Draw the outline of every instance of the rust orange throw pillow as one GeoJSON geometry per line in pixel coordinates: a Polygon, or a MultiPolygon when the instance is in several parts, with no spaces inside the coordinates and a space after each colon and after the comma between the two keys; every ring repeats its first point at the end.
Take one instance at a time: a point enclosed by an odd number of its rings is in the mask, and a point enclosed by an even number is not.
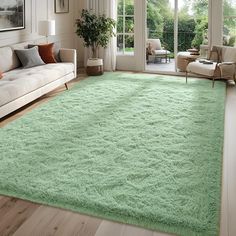
{"type": "Polygon", "coordinates": [[[38,48],[40,56],[45,63],[55,63],[57,62],[53,54],[53,45],[55,44],[52,43],[48,44],[38,45],[38,48]]]}
{"type": "Polygon", "coordinates": [[[3,75],[1,71],[0,72],[0,80],[3,76],[3,75]]]}

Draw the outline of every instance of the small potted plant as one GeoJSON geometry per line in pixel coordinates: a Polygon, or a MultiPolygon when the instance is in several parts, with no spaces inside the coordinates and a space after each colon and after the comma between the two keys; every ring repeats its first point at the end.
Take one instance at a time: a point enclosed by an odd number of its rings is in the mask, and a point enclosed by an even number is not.
{"type": "Polygon", "coordinates": [[[116,24],[115,20],[104,15],[97,15],[88,11],[84,9],[82,11],[81,18],[76,20],[76,24],[77,28],[76,33],[80,38],[83,38],[84,42],[84,47],[91,48],[92,54],[92,58],[88,58],[87,64],[86,71],[88,75],[99,75],[103,74],[103,60],[98,57],[98,49],[101,47],[106,48],[108,44],[111,37],[115,36],[114,29],[116,24]]]}

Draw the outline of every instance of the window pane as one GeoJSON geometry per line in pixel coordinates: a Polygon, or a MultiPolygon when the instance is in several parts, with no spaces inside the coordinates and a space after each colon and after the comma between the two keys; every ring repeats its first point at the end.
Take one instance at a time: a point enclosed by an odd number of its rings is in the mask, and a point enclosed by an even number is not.
{"type": "Polygon", "coordinates": [[[125,15],[134,15],[134,0],[125,0],[125,15]]]}
{"type": "Polygon", "coordinates": [[[134,31],[134,17],[125,17],[125,33],[133,33],[134,31]]]}
{"type": "Polygon", "coordinates": [[[117,13],[119,15],[123,15],[123,3],[124,5],[123,0],[119,0],[118,2],[118,6],[117,13]]]}
{"type": "Polygon", "coordinates": [[[123,45],[124,47],[123,40],[123,35],[117,35],[117,52],[123,52],[123,45]]]}
{"type": "Polygon", "coordinates": [[[134,36],[132,35],[133,36],[127,35],[125,35],[125,52],[126,54],[134,52],[134,36]]]}
{"type": "Polygon", "coordinates": [[[224,0],[223,3],[223,8],[224,16],[223,14],[224,19],[223,32],[223,44],[229,46],[234,46],[236,45],[235,40],[236,42],[236,0],[224,0]]]}
{"type": "Polygon", "coordinates": [[[117,22],[117,33],[123,33],[123,17],[118,17],[117,22]]]}
{"type": "Polygon", "coordinates": [[[117,52],[123,54],[129,54],[129,53],[133,54],[134,48],[134,0],[118,0],[118,7],[117,12],[118,10],[117,25],[117,52]]]}

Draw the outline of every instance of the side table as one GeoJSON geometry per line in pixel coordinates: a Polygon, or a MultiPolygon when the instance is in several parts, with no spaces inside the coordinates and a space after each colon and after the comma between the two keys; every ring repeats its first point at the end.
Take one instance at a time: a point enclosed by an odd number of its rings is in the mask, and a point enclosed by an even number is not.
{"type": "Polygon", "coordinates": [[[179,69],[179,71],[184,72],[186,71],[186,68],[189,62],[195,61],[199,56],[200,55],[191,55],[190,52],[179,52],[177,55],[176,59],[177,61],[176,66],[177,64],[177,69],[179,69]]]}

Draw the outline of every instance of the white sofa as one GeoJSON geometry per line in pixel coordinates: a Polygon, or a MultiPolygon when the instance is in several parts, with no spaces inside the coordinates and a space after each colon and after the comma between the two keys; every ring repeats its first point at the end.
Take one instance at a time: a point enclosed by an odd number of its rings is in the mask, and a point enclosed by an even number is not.
{"type": "Polygon", "coordinates": [[[29,44],[33,42],[25,42],[23,43],[17,44],[0,48],[0,69],[3,73],[3,77],[0,81],[0,118],[1,118],[25,105],[47,93],[51,91],[59,86],[68,82],[76,77],[77,66],[76,65],[76,50],[72,49],[59,49],[59,56],[62,62],[47,64],[43,65],[25,69],[21,68],[21,64],[14,51],[14,49],[24,49],[28,47],[28,43],[29,44]]]}

